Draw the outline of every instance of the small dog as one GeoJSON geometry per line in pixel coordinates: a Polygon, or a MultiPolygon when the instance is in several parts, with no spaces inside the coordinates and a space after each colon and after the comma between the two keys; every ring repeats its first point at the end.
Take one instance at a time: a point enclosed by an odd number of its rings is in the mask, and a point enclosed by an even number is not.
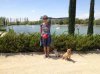
{"type": "Polygon", "coordinates": [[[54,53],[56,57],[60,57],[60,55],[57,50],[58,49],[54,49],[53,52],[54,53]]]}
{"type": "Polygon", "coordinates": [[[71,53],[72,55],[71,50],[73,49],[69,48],[71,49],[67,49],[67,52],[61,57],[66,60],[71,58],[71,53]]]}

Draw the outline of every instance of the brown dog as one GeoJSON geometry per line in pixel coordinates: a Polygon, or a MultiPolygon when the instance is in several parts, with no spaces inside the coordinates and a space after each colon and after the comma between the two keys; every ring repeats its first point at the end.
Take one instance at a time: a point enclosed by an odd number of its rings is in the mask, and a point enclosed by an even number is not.
{"type": "Polygon", "coordinates": [[[71,49],[67,49],[67,52],[61,57],[66,60],[66,59],[70,59],[71,57],[71,50],[73,49],[69,48],[71,49]]]}

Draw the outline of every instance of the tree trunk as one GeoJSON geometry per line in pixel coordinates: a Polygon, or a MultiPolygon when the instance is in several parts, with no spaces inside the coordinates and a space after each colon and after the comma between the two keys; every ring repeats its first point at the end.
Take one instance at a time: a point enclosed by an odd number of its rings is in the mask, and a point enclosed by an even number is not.
{"type": "Polygon", "coordinates": [[[74,35],[75,27],[75,23],[76,11],[76,0],[70,0],[69,11],[69,20],[68,33],[74,35]]]}
{"type": "Polygon", "coordinates": [[[88,29],[87,34],[92,35],[93,34],[93,30],[94,20],[94,8],[95,0],[91,0],[90,7],[90,11],[89,18],[88,29]]]}

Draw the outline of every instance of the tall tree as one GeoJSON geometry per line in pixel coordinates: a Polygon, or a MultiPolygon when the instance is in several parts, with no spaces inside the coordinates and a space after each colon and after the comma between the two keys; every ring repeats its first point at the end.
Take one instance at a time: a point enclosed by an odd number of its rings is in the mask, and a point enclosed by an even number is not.
{"type": "Polygon", "coordinates": [[[4,16],[3,20],[3,24],[5,27],[6,23],[6,18],[4,16]]]}
{"type": "Polygon", "coordinates": [[[69,34],[73,34],[74,36],[75,27],[75,23],[76,11],[76,0],[70,0],[69,9],[69,21],[68,32],[69,34]]]}
{"type": "Polygon", "coordinates": [[[88,29],[87,34],[93,35],[91,34],[93,34],[93,30],[94,20],[94,10],[95,0],[91,0],[90,5],[90,11],[89,18],[88,29]]]}

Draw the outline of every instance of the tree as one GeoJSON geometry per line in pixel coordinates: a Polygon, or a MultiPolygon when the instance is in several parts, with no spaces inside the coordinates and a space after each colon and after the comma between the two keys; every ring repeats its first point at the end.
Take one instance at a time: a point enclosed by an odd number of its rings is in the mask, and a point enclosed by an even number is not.
{"type": "Polygon", "coordinates": [[[20,22],[17,18],[16,20],[16,24],[19,25],[20,25],[20,22]]]}
{"type": "Polygon", "coordinates": [[[95,20],[95,23],[96,25],[100,25],[100,19],[96,19],[98,20],[95,20]]]}
{"type": "Polygon", "coordinates": [[[88,29],[87,34],[91,34],[89,35],[93,34],[93,30],[94,20],[94,8],[95,0],[91,0],[90,5],[90,11],[89,18],[88,29]]]}
{"type": "Polygon", "coordinates": [[[73,34],[74,36],[75,27],[75,23],[76,11],[76,0],[70,0],[69,11],[69,21],[68,32],[69,34],[73,34]]]}
{"type": "Polygon", "coordinates": [[[24,18],[24,23],[25,25],[29,23],[28,17],[26,18],[24,18]]]}
{"type": "Polygon", "coordinates": [[[64,19],[63,22],[63,24],[68,24],[68,19],[64,19]]]}
{"type": "Polygon", "coordinates": [[[63,23],[62,19],[61,21],[60,19],[59,24],[62,25],[63,23]]]}

